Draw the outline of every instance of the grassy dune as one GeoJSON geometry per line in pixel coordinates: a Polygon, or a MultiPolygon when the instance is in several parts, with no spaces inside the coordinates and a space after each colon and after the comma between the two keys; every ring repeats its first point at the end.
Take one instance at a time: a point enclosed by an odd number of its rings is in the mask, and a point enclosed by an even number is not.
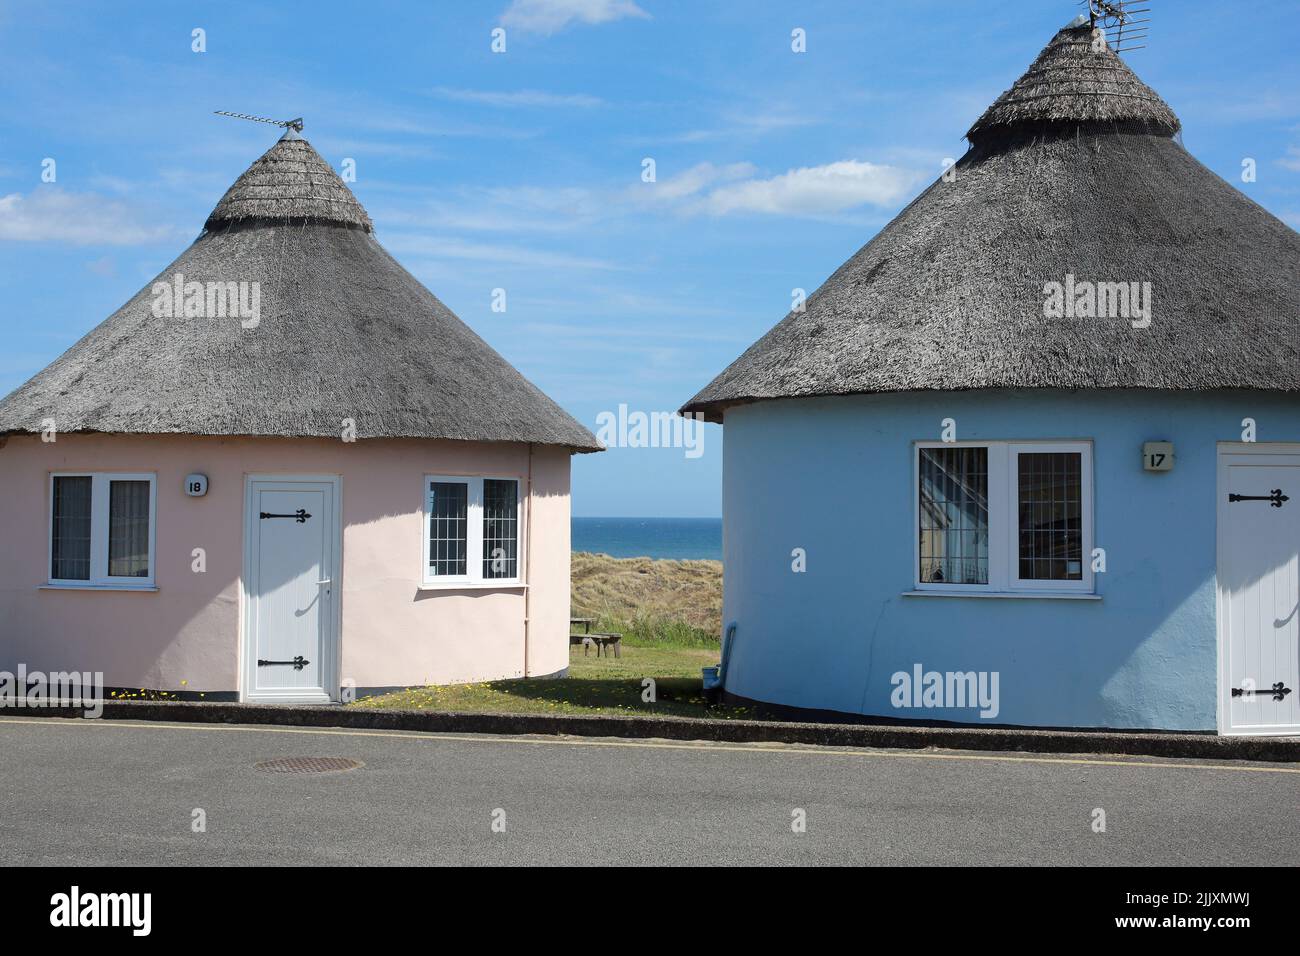
{"type": "Polygon", "coordinates": [[[571,647],[569,676],[563,679],[522,679],[416,688],[358,701],[352,706],[474,712],[604,714],[635,713],[686,716],[751,717],[743,708],[706,706],[702,691],[700,668],[718,663],[720,654],[721,562],[624,559],[581,553],[572,555],[572,616],[598,619],[592,630],[620,632],[624,638],[621,658],[585,656],[581,647],[571,647]],[[657,700],[645,701],[644,678],[654,678],[657,700]]]}
{"type": "Polygon", "coordinates": [[[637,646],[719,647],[720,643],[722,592],[722,563],[712,560],[654,560],[647,558],[620,559],[601,554],[574,553],[571,561],[571,613],[576,617],[597,618],[596,630],[624,633],[625,642],[637,646]]]}

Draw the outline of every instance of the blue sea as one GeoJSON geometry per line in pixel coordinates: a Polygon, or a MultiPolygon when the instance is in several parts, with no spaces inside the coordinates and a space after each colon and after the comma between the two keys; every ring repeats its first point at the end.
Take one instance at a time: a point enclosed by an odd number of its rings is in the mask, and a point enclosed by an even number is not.
{"type": "Polygon", "coordinates": [[[722,518],[674,518],[572,517],[571,522],[572,551],[579,552],[603,553],[615,557],[646,557],[660,559],[722,559],[722,518]]]}

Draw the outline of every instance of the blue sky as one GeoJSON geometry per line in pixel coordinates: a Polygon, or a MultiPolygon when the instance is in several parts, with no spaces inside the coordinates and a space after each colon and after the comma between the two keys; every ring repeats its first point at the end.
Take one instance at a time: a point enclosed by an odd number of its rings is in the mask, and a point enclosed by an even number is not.
{"type": "MultiPolygon", "coordinates": [[[[1071,0],[985,3],[927,0],[879,4],[753,0],[432,0],[428,2],[8,2],[0,2],[0,394],[20,385],[151,280],[191,241],[226,187],[277,138],[274,128],[212,116],[215,109],[306,120],[305,135],[335,168],[356,161],[355,190],[387,248],[507,359],[593,430],[602,410],[675,410],[788,311],[796,286],[811,292],[964,149],[963,131],[1081,8],[1071,0]],[[794,28],[806,30],[806,53],[790,50],[794,28]],[[492,53],[492,30],[505,29],[506,52],[492,53]],[[40,180],[45,158],[56,160],[56,183],[40,180]],[[206,32],[206,53],[191,50],[195,27],[206,32]],[[496,288],[506,289],[506,312],[491,309],[496,288]],[[655,183],[641,181],[646,158],[655,160],[655,183]]],[[[1155,1],[1151,45],[1127,60],[1183,119],[1185,144],[1200,160],[1291,225],[1300,228],[1300,2],[1155,1]],[[1241,183],[1241,162],[1256,159],[1257,181],[1241,183]]],[[[678,449],[618,449],[574,459],[575,515],[719,515],[722,431],[708,425],[700,457],[678,449]]]]}

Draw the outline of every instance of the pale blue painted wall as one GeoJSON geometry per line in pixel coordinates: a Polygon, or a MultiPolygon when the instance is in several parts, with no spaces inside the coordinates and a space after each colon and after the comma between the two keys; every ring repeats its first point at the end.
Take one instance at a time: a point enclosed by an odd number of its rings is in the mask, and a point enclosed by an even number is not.
{"type": "Polygon", "coordinates": [[[1006,391],[887,395],[763,402],[731,408],[724,418],[724,621],[739,624],[726,690],[769,703],[885,716],[980,722],[971,710],[896,710],[890,704],[891,675],[921,662],[928,671],[999,671],[1001,712],[994,722],[1023,725],[1214,730],[1216,709],[1215,550],[1216,441],[1240,441],[1242,418],[1256,419],[1259,441],[1300,441],[1300,400],[1253,393],[1187,394],[1006,391]],[[1107,551],[1108,573],[1096,577],[1101,601],[901,597],[914,586],[913,441],[937,440],[945,417],[955,418],[960,440],[1090,439],[1094,442],[1095,544],[1107,551]],[[1169,474],[1142,471],[1141,444],[1155,439],[1175,442],[1176,466],[1169,474]],[[807,549],[807,573],[791,572],[791,550],[807,549]]]}

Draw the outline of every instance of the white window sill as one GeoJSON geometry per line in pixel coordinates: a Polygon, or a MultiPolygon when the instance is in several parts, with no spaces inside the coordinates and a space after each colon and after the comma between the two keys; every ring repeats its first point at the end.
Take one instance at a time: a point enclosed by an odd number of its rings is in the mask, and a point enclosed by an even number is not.
{"type": "Polygon", "coordinates": [[[158,592],[158,587],[154,585],[124,584],[84,584],[62,583],[46,583],[37,587],[42,590],[108,591],[158,592]]]}
{"type": "Polygon", "coordinates": [[[1029,591],[1003,592],[989,591],[922,590],[902,591],[902,597],[978,598],[985,599],[1040,599],[1102,601],[1101,595],[1085,592],[1029,591]]]}
{"type": "Polygon", "coordinates": [[[526,590],[528,585],[518,582],[426,582],[418,584],[418,591],[449,591],[472,590],[526,590]]]}

